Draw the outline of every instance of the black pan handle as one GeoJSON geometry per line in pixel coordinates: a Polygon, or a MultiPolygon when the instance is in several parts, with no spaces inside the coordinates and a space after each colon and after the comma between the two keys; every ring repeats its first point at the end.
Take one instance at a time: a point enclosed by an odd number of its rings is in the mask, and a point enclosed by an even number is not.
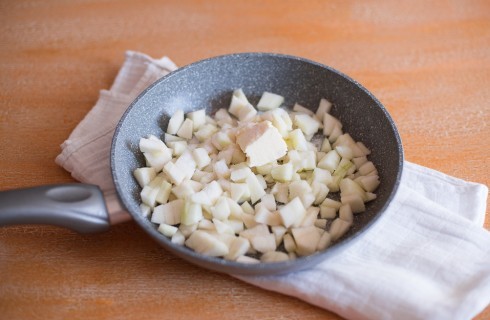
{"type": "Polygon", "coordinates": [[[71,229],[79,233],[94,233],[108,230],[110,225],[109,220],[109,216],[101,190],[97,186],[86,184],[75,183],[71,184],[50,185],[30,188],[5,191],[0,192],[0,227],[3,226],[21,224],[47,224],[59,226],[71,229]]]}

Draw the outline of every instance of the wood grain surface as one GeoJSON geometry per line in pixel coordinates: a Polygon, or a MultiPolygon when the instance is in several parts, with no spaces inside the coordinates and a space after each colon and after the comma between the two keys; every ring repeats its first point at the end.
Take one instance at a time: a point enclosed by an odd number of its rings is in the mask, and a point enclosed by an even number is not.
{"type": "MultiPolygon", "coordinates": [[[[402,136],[407,160],[430,167],[460,178],[490,185],[489,169],[490,159],[490,1],[484,1],[239,1],[124,1],[98,0],[4,1],[0,1],[0,190],[38,185],[73,181],[69,174],[54,164],[60,145],[95,103],[100,89],[109,88],[128,50],[142,51],[156,57],[167,55],[181,66],[203,58],[226,53],[250,51],[278,52],[301,56],[327,64],[354,77],[378,97],[393,116],[402,136]]],[[[179,318],[196,319],[239,318],[248,319],[341,319],[336,315],[292,298],[258,289],[227,276],[200,269],[172,256],[152,241],[132,222],[113,227],[108,233],[91,236],[82,236],[66,230],[47,226],[25,226],[0,229],[0,319],[86,319],[97,318],[122,319],[179,318]]],[[[475,318],[490,319],[490,306],[475,318]]],[[[485,228],[490,229],[490,218],[487,211],[485,228]]]]}

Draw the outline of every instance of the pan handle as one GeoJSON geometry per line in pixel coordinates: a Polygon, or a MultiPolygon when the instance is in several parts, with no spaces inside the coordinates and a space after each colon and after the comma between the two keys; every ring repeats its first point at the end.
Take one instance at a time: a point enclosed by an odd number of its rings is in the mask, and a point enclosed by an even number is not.
{"type": "Polygon", "coordinates": [[[105,203],[101,190],[97,186],[87,184],[73,183],[71,184],[50,185],[23,189],[12,190],[0,192],[0,226],[23,224],[47,224],[59,226],[71,229],[79,233],[94,233],[108,230],[110,225],[108,212],[105,203]]]}

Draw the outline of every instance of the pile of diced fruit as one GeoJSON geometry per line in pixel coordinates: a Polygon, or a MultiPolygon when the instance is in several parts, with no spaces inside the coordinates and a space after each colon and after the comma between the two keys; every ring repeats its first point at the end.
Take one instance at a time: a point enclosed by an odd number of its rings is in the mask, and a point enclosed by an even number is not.
{"type": "Polygon", "coordinates": [[[135,169],[134,175],[141,187],[141,212],[158,226],[158,231],[170,238],[173,243],[186,246],[199,253],[244,263],[277,262],[313,254],[326,248],[347,232],[353,222],[355,214],[365,211],[365,203],[376,198],[374,191],[380,183],[377,169],[367,157],[371,152],[363,143],[357,142],[347,133],[343,133],[341,121],[330,114],[331,102],[321,99],[316,113],[296,103],[290,113],[282,108],[284,97],[265,91],[255,109],[239,88],[233,92],[229,109],[219,109],[211,118],[203,109],[185,114],[180,109],[170,118],[163,141],[152,135],[140,139],[139,147],[146,160],[146,167],[135,169]]]}

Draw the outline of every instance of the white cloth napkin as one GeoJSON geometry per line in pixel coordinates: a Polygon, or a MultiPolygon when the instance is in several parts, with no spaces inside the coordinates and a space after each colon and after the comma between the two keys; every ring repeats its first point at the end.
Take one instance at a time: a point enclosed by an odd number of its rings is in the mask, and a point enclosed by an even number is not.
{"type": "MultiPolygon", "coordinates": [[[[490,232],[481,227],[484,221],[488,191],[486,186],[457,179],[421,166],[406,162],[399,191],[386,212],[369,230],[350,243],[344,250],[329,257],[322,263],[310,269],[285,275],[252,277],[236,276],[241,280],[269,290],[296,297],[314,305],[330,310],[349,319],[470,319],[483,310],[490,302],[490,232]]],[[[80,181],[99,185],[104,192],[111,215],[111,222],[116,223],[130,218],[117,201],[109,167],[110,145],[115,126],[124,111],[133,99],[145,88],[160,77],[177,68],[173,62],[166,57],[156,60],[144,54],[128,51],[126,55],[126,60],[110,90],[102,90],[98,102],[62,145],[62,153],[56,158],[56,162],[70,172],[74,178],[80,181]]]]}

